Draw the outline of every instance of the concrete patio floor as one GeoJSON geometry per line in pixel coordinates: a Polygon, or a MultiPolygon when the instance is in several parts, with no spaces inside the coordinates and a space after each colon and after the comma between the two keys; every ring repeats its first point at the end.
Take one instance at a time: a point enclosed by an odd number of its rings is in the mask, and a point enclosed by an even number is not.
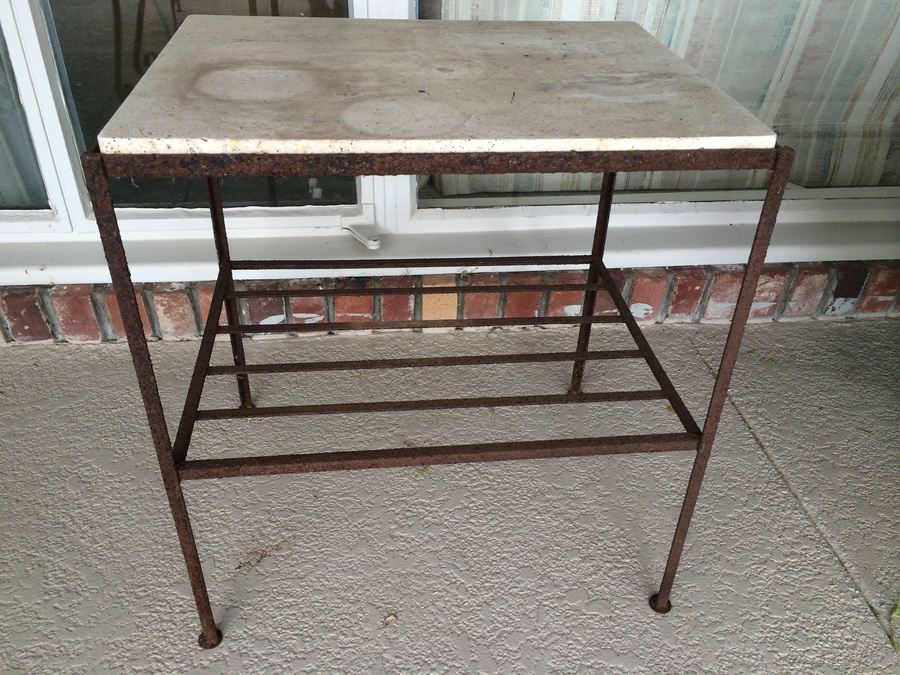
{"type": "MultiPolygon", "coordinates": [[[[7,672],[624,672],[898,672],[900,661],[889,643],[889,615],[900,588],[900,392],[900,321],[882,320],[754,325],[750,326],[673,593],[671,614],[657,616],[646,604],[660,578],[692,458],[685,453],[443,466],[187,483],[185,490],[223,643],[212,651],[197,648],[197,621],[125,345],[37,346],[0,348],[0,609],[0,671],[7,672]]],[[[528,439],[676,428],[674,415],[659,403],[466,410],[202,423],[191,456],[398,446],[501,438],[528,439]]],[[[367,400],[456,394],[564,391],[567,372],[562,364],[470,369],[453,385],[446,369],[332,374],[310,374],[255,379],[257,403],[297,400],[367,400]]],[[[401,334],[256,340],[250,346],[251,361],[566,348],[575,343],[572,330],[533,330],[484,333],[401,334]]],[[[648,326],[647,335],[696,417],[701,417],[725,328],[719,325],[648,326]]],[[[175,424],[198,342],[152,344],[160,387],[175,424]]],[[[623,361],[590,364],[585,389],[641,387],[650,377],[644,366],[623,361]]],[[[630,344],[620,330],[601,327],[593,344],[599,348],[630,344]]],[[[232,380],[212,383],[209,400],[233,401],[232,380]]],[[[218,344],[216,360],[224,361],[227,347],[218,344]]]]}

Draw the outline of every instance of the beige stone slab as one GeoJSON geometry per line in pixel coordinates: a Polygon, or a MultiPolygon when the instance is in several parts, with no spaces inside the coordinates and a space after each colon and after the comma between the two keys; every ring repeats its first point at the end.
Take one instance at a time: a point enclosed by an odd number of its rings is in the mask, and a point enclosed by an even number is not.
{"type": "Polygon", "coordinates": [[[775,132],[632,22],[495,22],[393,21],[267,17],[193,16],[187,19],[101,133],[98,141],[104,153],[337,153],[646,150],[716,148],[772,148],[775,132]]]}

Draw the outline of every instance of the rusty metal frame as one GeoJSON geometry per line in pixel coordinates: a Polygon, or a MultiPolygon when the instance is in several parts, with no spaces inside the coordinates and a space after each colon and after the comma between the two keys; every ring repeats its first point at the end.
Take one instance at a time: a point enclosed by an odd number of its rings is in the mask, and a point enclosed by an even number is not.
{"type": "Polygon", "coordinates": [[[201,623],[200,646],[216,647],[222,636],[214,621],[182,490],[184,480],[454,463],[654,452],[695,451],[695,458],[659,591],[649,598],[652,609],[663,614],[671,609],[670,594],[720,419],[749,312],[788,177],[794,151],[781,146],[771,149],[603,152],[280,155],[104,155],[95,149],[83,155],[83,165],[96,219],[120,309],[157,456],[201,623]],[[228,248],[220,181],[223,176],[378,175],[458,173],[560,172],[604,172],[593,245],[589,255],[355,260],[232,260],[228,248]],[[603,262],[615,173],[627,171],[761,169],[770,171],[767,191],[703,427],[697,424],[656,357],[603,262]],[[678,433],[582,438],[209,459],[187,459],[194,425],[205,420],[322,414],[358,414],[387,411],[634,401],[667,399],[685,430],[678,433]],[[109,188],[109,177],[207,177],[219,273],[175,440],[170,439],[109,188]],[[252,374],[543,362],[572,361],[573,368],[569,391],[532,395],[254,407],[249,384],[252,374]],[[349,329],[540,325],[569,324],[580,326],[575,350],[558,352],[247,365],[242,342],[245,335],[267,332],[335,331],[349,329]],[[508,292],[519,290],[583,290],[583,313],[575,317],[340,322],[262,326],[241,324],[237,306],[241,298],[267,296],[349,295],[508,292]],[[235,291],[233,270],[292,269],[334,270],[336,276],[364,268],[477,267],[576,265],[588,268],[582,284],[535,284],[421,288],[336,289],[265,291],[235,291]],[[655,378],[659,389],[592,393],[582,392],[583,371],[586,360],[644,359],[655,378]],[[235,376],[241,404],[234,409],[199,409],[205,380],[217,376],[235,376]],[[628,350],[589,350],[591,325],[624,322],[637,348],[628,350]],[[215,335],[229,334],[233,366],[210,366],[215,335]],[[597,292],[609,293],[618,314],[598,317],[593,310],[597,292]],[[227,323],[218,325],[224,308],[227,323]]]}

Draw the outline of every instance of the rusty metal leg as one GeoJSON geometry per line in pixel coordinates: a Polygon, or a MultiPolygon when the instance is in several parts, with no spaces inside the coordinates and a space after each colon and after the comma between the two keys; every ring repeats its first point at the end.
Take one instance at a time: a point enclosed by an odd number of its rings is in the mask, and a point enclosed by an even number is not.
{"type": "MultiPolygon", "coordinates": [[[[586,280],[589,286],[585,291],[582,309],[582,317],[593,315],[596,298],[596,289],[589,287],[598,283],[605,246],[616,173],[607,171],[603,176],[590,262],[586,280]]],[[[576,359],[573,368],[569,391],[573,395],[581,392],[585,363],[584,359],[576,359]]],[[[584,323],[580,325],[576,351],[580,353],[587,351],[590,339],[591,323],[584,323]]]]}
{"type": "Polygon", "coordinates": [[[725,402],[728,389],[763,264],[787,181],[794,153],[790,148],[778,147],[774,165],[743,280],[715,382],[700,442],[676,528],[659,591],[650,597],[650,606],[655,612],[666,613],[671,609],[670,594],[702,482],[725,402]]]}
{"type": "MultiPolygon", "coordinates": [[[[227,324],[233,328],[241,324],[237,301],[234,295],[234,285],[233,274],[224,218],[223,203],[220,178],[208,176],[207,180],[210,200],[210,209],[216,250],[220,269],[226,276],[226,297],[225,308],[227,324]]],[[[253,408],[253,404],[248,373],[236,374],[241,408],[253,408]]],[[[230,336],[234,365],[239,366],[246,365],[242,333],[231,332],[230,336]]]]}
{"type": "Polygon", "coordinates": [[[100,235],[120,310],[163,481],[188,573],[201,625],[199,644],[205,648],[215,647],[221,640],[221,634],[214,621],[200,562],[173,456],[172,448],[153,368],[139,314],[134,290],[101,156],[96,151],[83,155],[83,166],[100,235]]]}

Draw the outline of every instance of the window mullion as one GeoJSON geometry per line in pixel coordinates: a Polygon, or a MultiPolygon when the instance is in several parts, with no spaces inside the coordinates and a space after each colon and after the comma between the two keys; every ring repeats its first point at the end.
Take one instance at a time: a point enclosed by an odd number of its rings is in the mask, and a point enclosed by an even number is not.
{"type": "MultiPolygon", "coordinates": [[[[417,189],[415,176],[367,176],[359,180],[371,189],[366,193],[371,195],[374,217],[374,223],[381,232],[396,234],[407,230],[417,206],[417,189]]],[[[351,0],[350,16],[354,18],[395,19],[417,19],[416,0],[351,0]]],[[[361,192],[360,203],[365,211],[367,203],[361,192]]]]}

